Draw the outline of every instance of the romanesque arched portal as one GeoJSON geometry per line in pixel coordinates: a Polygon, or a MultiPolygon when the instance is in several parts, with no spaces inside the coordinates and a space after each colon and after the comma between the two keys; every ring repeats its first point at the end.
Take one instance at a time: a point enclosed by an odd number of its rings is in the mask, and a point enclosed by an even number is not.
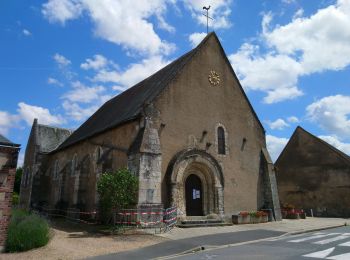
{"type": "Polygon", "coordinates": [[[223,216],[224,212],[224,199],[223,194],[224,184],[224,180],[221,168],[217,161],[209,154],[204,151],[195,149],[183,151],[177,154],[170,163],[167,171],[168,181],[170,185],[171,204],[178,207],[179,214],[186,216],[186,212],[193,212],[186,209],[187,205],[191,207],[188,196],[193,196],[194,202],[197,203],[199,199],[202,204],[202,215],[206,215],[214,213],[223,216]],[[201,184],[201,189],[197,188],[191,188],[192,195],[187,190],[187,204],[186,201],[186,181],[191,175],[193,179],[198,178],[201,184]]]}

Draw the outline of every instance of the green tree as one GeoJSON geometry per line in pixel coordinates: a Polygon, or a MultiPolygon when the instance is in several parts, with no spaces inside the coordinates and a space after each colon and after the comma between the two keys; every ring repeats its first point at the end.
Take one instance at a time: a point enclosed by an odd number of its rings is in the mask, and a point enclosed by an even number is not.
{"type": "Polygon", "coordinates": [[[114,210],[135,206],[137,202],[138,186],[138,178],[132,174],[126,169],[121,169],[115,172],[107,172],[102,174],[98,180],[97,189],[99,196],[101,217],[104,221],[108,220],[114,210]]]}
{"type": "Polygon", "coordinates": [[[20,167],[18,168],[17,168],[15,176],[14,189],[14,193],[15,191],[18,195],[20,191],[21,180],[23,173],[23,169],[24,168],[20,167]]]}

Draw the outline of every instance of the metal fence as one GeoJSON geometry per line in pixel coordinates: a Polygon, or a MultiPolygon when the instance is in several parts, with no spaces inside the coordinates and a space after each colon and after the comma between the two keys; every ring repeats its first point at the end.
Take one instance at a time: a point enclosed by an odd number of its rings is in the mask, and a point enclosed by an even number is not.
{"type": "Polygon", "coordinates": [[[169,231],[175,226],[177,219],[177,208],[175,207],[164,209],[158,207],[154,208],[148,208],[138,209],[123,209],[116,212],[115,217],[114,224],[118,229],[124,230],[133,228],[142,229],[148,232],[160,233],[169,231]]]}
{"type": "MultiPolygon", "coordinates": [[[[113,214],[112,223],[114,229],[120,232],[124,232],[131,229],[141,229],[149,233],[162,233],[171,230],[175,225],[177,221],[177,208],[173,207],[165,209],[158,207],[145,207],[147,208],[129,209],[124,209],[117,211],[113,214]]],[[[69,208],[65,210],[56,208],[40,207],[38,206],[31,209],[46,218],[54,218],[56,217],[63,218],[69,221],[90,224],[98,224],[98,211],[84,212],[79,210],[81,209],[73,208],[69,208]]]]}

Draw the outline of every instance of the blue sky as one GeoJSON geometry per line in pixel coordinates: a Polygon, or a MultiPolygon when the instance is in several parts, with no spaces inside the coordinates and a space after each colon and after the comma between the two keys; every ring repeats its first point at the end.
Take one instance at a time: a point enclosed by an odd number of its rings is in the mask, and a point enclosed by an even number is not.
{"type": "Polygon", "coordinates": [[[210,5],[209,15],[215,19],[210,22],[210,30],[215,30],[221,41],[226,53],[267,133],[267,145],[272,156],[275,160],[298,124],[346,153],[350,154],[350,0],[245,0],[140,0],[136,1],[120,0],[62,0],[36,1],[2,0],[0,4],[0,84],[1,88],[0,117],[0,132],[16,143],[22,144],[21,163],[33,118],[38,118],[40,123],[66,128],[76,128],[104,102],[161,68],[198,44],[206,33],[206,23],[202,7],[210,5]]]}

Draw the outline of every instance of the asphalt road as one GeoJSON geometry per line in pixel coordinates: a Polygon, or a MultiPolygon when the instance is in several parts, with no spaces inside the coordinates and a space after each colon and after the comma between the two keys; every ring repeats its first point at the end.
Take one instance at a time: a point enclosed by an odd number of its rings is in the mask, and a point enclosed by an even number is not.
{"type": "MultiPolygon", "coordinates": [[[[100,256],[92,258],[90,259],[97,259],[101,260],[110,259],[152,259],[182,253],[189,250],[202,247],[207,248],[211,248],[225,245],[238,243],[260,239],[275,237],[283,234],[283,232],[272,231],[262,230],[256,230],[252,231],[233,232],[202,236],[191,238],[177,240],[167,241],[162,243],[147,247],[135,250],[119,253],[100,256]]],[[[191,255],[189,259],[197,259],[195,255],[191,255]]]]}
{"type": "Polygon", "coordinates": [[[302,259],[300,260],[314,259],[350,260],[350,227],[342,227],[340,228],[330,229],[322,231],[302,234],[293,236],[284,236],[279,238],[271,239],[255,243],[219,248],[210,250],[206,250],[177,257],[171,258],[174,259],[188,260],[197,259],[230,259],[238,260],[243,259],[248,260],[267,259],[271,260],[280,259],[302,259]]]}

